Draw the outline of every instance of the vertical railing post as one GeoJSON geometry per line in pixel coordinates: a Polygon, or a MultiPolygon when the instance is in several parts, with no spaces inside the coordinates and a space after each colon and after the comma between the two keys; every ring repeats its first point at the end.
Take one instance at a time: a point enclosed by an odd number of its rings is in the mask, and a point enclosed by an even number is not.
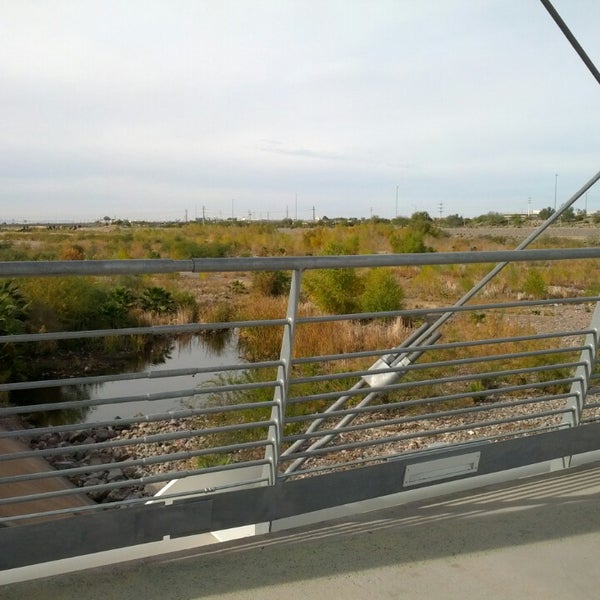
{"type": "Polygon", "coordinates": [[[281,452],[281,442],[283,435],[286,407],[291,371],[291,364],[293,349],[295,328],[297,316],[301,282],[301,270],[293,270],[286,316],[286,324],[283,332],[280,356],[280,364],[277,371],[277,385],[274,391],[274,399],[275,405],[272,409],[271,416],[273,424],[269,427],[268,442],[265,456],[269,463],[268,465],[269,473],[264,475],[268,478],[270,485],[274,485],[277,481],[281,452]]]}
{"type": "MultiPolygon", "coordinates": [[[[570,395],[566,405],[568,412],[565,413],[561,425],[563,427],[577,427],[581,422],[581,418],[585,403],[590,381],[594,370],[598,348],[598,338],[600,326],[600,303],[597,303],[591,320],[590,327],[591,332],[587,334],[584,343],[585,347],[582,351],[579,360],[580,364],[575,372],[575,380],[572,384],[570,390],[570,395]]],[[[572,456],[568,456],[552,461],[551,468],[552,471],[570,467],[572,456]]]]}

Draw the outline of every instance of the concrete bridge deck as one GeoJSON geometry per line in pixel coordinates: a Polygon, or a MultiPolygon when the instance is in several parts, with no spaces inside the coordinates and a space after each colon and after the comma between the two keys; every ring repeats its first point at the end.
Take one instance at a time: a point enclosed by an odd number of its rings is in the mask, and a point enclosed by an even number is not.
{"type": "Polygon", "coordinates": [[[326,598],[410,599],[439,598],[446,600],[470,598],[595,599],[599,597],[600,573],[597,567],[600,554],[600,463],[571,470],[500,484],[477,490],[385,509],[285,531],[122,564],[1,586],[0,599],[20,600],[101,598],[105,600],[139,599],[147,600],[216,598],[252,600],[326,598]]]}

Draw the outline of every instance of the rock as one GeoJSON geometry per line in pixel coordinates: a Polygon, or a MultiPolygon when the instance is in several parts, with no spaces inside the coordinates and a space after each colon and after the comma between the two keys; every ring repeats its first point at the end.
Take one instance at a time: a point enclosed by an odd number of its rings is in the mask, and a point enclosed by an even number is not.
{"type": "Polygon", "coordinates": [[[90,498],[94,501],[99,503],[105,501],[106,498],[108,494],[108,490],[95,490],[87,493],[90,498]]]}
{"type": "Polygon", "coordinates": [[[118,468],[116,468],[108,471],[108,473],[106,477],[106,481],[109,482],[117,481],[125,479],[125,477],[122,470],[118,468]]]}
{"type": "Polygon", "coordinates": [[[88,432],[84,431],[76,431],[74,432],[70,432],[70,433],[65,441],[67,441],[72,444],[76,444],[81,443],[88,437],[88,432]]]}
{"type": "Polygon", "coordinates": [[[122,471],[127,479],[140,479],[146,475],[145,471],[141,468],[137,466],[133,466],[131,467],[127,467],[122,471]]]}
{"type": "Polygon", "coordinates": [[[102,464],[104,462],[101,456],[100,457],[97,453],[93,453],[88,455],[88,460],[90,465],[95,466],[102,464]]]}
{"type": "Polygon", "coordinates": [[[88,479],[83,483],[83,487],[88,487],[97,485],[101,485],[103,482],[102,480],[96,477],[91,477],[93,478],[88,479]]]}
{"type": "Polygon", "coordinates": [[[130,490],[126,488],[115,488],[110,491],[102,502],[117,502],[125,500],[129,496],[130,490]]]}
{"type": "Polygon", "coordinates": [[[93,431],[93,436],[97,442],[104,442],[116,436],[116,432],[108,428],[98,428],[93,431]]]}

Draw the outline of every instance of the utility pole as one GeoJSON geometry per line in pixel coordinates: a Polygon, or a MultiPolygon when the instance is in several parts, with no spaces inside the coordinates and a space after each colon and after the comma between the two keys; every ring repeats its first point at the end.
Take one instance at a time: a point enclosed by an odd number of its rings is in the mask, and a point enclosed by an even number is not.
{"type": "Polygon", "coordinates": [[[442,219],[443,215],[443,202],[440,201],[439,206],[439,216],[440,220],[442,219]]]}
{"type": "Polygon", "coordinates": [[[202,223],[205,224],[205,207],[203,204],[202,209],[202,223]]]}
{"type": "Polygon", "coordinates": [[[313,204],[312,211],[312,217],[313,223],[316,219],[315,214],[315,208],[313,204]]]}

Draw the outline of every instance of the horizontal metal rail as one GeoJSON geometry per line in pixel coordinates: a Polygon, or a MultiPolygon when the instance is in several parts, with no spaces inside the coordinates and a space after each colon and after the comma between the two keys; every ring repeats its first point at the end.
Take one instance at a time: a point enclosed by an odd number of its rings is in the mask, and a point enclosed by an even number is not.
{"type": "Polygon", "coordinates": [[[198,258],[183,260],[149,259],[100,260],[84,261],[36,261],[0,262],[0,276],[7,277],[83,276],[88,275],[108,276],[128,274],[150,274],[188,272],[206,273],[215,272],[289,271],[319,269],[354,268],[466,264],[489,264],[505,262],[537,262],[600,258],[600,250],[596,248],[571,248],[567,249],[550,249],[450,252],[406,254],[280,257],[198,258]]]}

